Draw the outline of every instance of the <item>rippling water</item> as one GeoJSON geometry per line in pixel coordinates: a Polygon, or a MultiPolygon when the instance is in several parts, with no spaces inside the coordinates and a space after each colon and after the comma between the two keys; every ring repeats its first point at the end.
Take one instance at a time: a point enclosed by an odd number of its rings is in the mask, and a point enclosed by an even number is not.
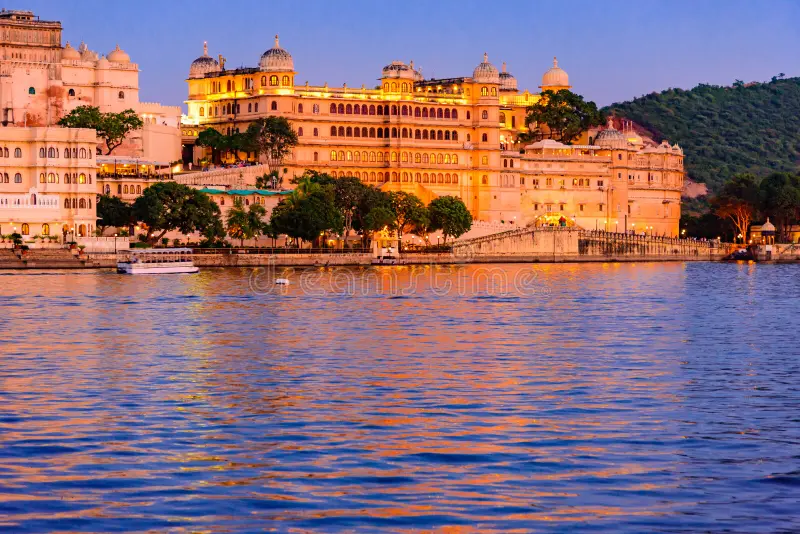
{"type": "Polygon", "coordinates": [[[0,275],[0,529],[14,532],[63,531],[376,531],[460,531],[767,532],[800,530],[800,281],[798,265],[644,264],[640,265],[566,265],[310,270],[285,273],[294,284],[276,291],[271,275],[249,270],[206,270],[195,276],[122,277],[110,272],[49,272],[0,275]]]}

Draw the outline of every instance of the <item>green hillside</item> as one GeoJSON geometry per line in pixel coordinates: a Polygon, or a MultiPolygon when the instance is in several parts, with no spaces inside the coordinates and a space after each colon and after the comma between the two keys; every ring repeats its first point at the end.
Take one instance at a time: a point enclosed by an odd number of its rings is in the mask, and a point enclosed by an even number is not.
{"type": "Polygon", "coordinates": [[[774,171],[786,171],[797,172],[800,168],[800,78],[780,79],[776,77],[769,83],[744,84],[737,81],[732,88],[700,84],[691,90],[671,89],[610,106],[603,111],[631,120],[650,131],[655,140],[667,139],[671,142],[677,142],[685,151],[687,173],[691,179],[707,184],[711,192],[715,191],[734,174],[747,171],[762,176],[774,171]]]}

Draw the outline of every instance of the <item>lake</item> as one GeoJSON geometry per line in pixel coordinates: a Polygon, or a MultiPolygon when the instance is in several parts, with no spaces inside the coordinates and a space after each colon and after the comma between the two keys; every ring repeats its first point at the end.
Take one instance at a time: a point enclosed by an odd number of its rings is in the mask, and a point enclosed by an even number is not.
{"type": "Polygon", "coordinates": [[[565,532],[765,532],[800,531],[800,265],[664,263],[656,264],[502,265],[289,270],[207,269],[196,275],[122,276],[110,271],[0,272],[0,529],[15,532],[70,531],[398,531],[565,532]],[[274,286],[275,276],[289,277],[290,286],[274,286]]]}

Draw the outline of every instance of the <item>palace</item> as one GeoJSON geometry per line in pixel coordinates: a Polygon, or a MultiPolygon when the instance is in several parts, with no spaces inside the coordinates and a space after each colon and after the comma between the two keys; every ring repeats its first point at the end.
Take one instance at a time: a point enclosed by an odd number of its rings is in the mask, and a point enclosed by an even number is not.
{"type": "Polygon", "coordinates": [[[75,50],[68,41],[62,49],[61,43],[62,23],[55,21],[42,21],[30,11],[2,10],[0,14],[0,104],[2,125],[23,127],[52,126],[65,114],[81,105],[97,106],[103,112],[118,112],[133,108],[144,122],[143,128],[129,136],[125,143],[115,150],[115,154],[143,157],[150,159],[169,162],[177,160],[180,154],[180,135],[179,124],[181,111],[179,107],[139,101],[138,66],[119,46],[103,57],[83,43],[75,50]]]}
{"type": "MultiPolygon", "coordinates": [[[[665,142],[654,146],[633,133],[621,131],[610,121],[606,128],[585,133],[576,145],[564,145],[548,139],[525,146],[518,137],[527,130],[525,109],[539,100],[539,93],[518,90],[517,82],[504,63],[500,71],[485,56],[470,76],[427,80],[413,62],[394,61],[384,67],[377,88],[297,84],[292,55],[280,46],[276,35],[274,46],[262,54],[257,67],[228,70],[223,57],[213,58],[204,43],[203,55],[191,62],[188,80],[187,116],[183,120],[184,159],[197,163],[208,156],[207,150],[193,145],[199,132],[210,127],[227,134],[244,131],[251,121],[269,115],[286,116],[297,133],[300,141],[278,171],[296,177],[309,168],[336,176],[350,175],[383,189],[413,192],[427,203],[438,195],[456,195],[464,201],[476,220],[522,224],[574,224],[585,228],[641,232],[677,236],[680,213],[680,195],[684,178],[682,149],[665,142]]],[[[571,89],[568,74],[555,62],[543,75],[540,90],[571,89]]]]}

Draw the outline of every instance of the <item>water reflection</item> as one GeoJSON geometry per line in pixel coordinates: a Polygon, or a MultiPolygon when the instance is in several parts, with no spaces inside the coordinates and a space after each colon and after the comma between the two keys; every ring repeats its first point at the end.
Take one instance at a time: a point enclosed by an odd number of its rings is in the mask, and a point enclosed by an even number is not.
{"type": "Polygon", "coordinates": [[[754,531],[800,528],[796,515],[800,434],[797,424],[798,320],[794,310],[800,292],[794,266],[683,264],[476,266],[287,271],[294,284],[277,290],[267,282],[253,285],[255,270],[209,270],[187,277],[121,277],[108,272],[0,274],[3,329],[0,333],[0,526],[18,532],[48,530],[251,530],[267,528],[330,531],[360,529],[454,529],[504,532],[589,527],[613,531],[704,530],[754,531]]]}

